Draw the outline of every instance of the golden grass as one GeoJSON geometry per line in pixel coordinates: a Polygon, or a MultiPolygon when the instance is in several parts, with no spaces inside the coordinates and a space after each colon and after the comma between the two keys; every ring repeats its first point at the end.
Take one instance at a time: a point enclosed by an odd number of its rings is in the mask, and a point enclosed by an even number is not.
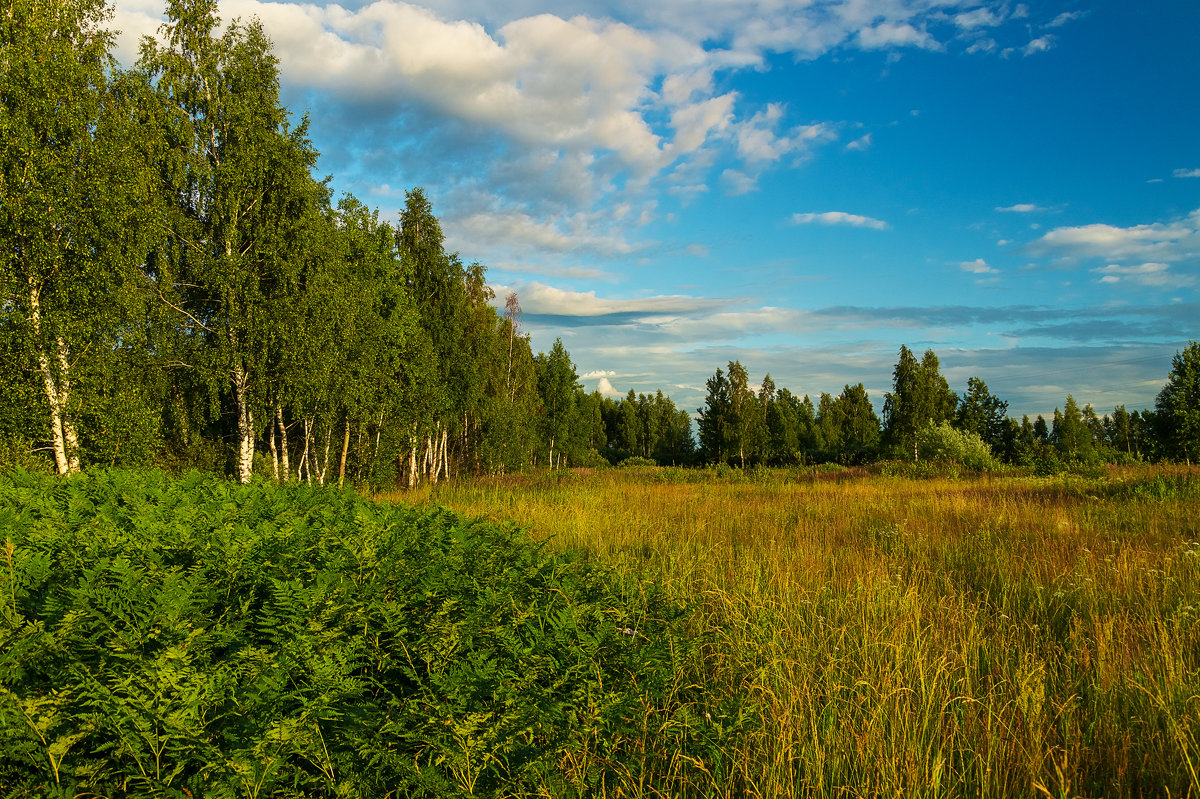
{"type": "Polygon", "coordinates": [[[754,480],[668,470],[626,470],[457,481],[390,498],[441,504],[470,515],[516,521],[555,547],[577,548],[625,573],[659,581],[694,607],[695,634],[704,642],[699,670],[713,695],[744,697],[752,715],[734,755],[734,773],[715,778],[707,794],[764,796],[1200,796],[1200,469],[1112,469],[1103,479],[1006,477],[914,480],[868,473],[759,472],[754,480]]]}

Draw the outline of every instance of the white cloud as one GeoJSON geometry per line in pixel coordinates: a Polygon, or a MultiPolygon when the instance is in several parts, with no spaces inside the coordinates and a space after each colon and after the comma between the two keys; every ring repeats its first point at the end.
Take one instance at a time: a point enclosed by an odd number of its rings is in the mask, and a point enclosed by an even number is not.
{"type": "Polygon", "coordinates": [[[845,148],[848,151],[864,151],[870,148],[872,144],[872,133],[868,133],[863,136],[847,144],[845,148]]]}
{"type": "MultiPolygon", "coordinates": [[[[683,165],[694,165],[690,180],[669,182],[675,192],[706,190],[716,180],[732,195],[752,192],[766,170],[810,157],[815,149],[838,138],[833,124],[797,118],[781,104],[751,105],[737,95],[714,87],[716,74],[763,67],[772,52],[810,59],[839,47],[944,49],[932,31],[949,36],[945,3],[908,0],[831,0],[815,4],[759,0],[692,0],[688,4],[587,0],[514,0],[503,5],[486,0],[375,0],[343,5],[261,0],[222,0],[222,19],[259,17],[273,43],[286,93],[313,104],[313,130],[339,142],[322,156],[349,189],[386,179],[394,185],[423,185],[436,200],[448,236],[455,244],[512,247],[499,255],[510,262],[577,248],[611,257],[645,247],[628,224],[618,227],[613,208],[632,207],[625,219],[653,219],[648,197],[683,165]],[[457,168],[433,168],[439,159],[457,168]]],[[[161,0],[118,0],[114,18],[121,61],[132,65],[140,36],[154,33],[161,21],[161,0]]],[[[986,29],[1009,14],[1005,3],[975,3],[953,18],[956,30],[986,29]]],[[[871,145],[869,133],[845,147],[853,152],[871,145]]]]}
{"type": "Polygon", "coordinates": [[[599,378],[596,390],[603,396],[614,398],[620,398],[626,395],[614,388],[607,376],[599,378]]]}
{"type": "Polygon", "coordinates": [[[1122,227],[1100,223],[1071,227],[1060,227],[1049,231],[1028,246],[1029,251],[1036,255],[1056,256],[1069,260],[1088,258],[1102,258],[1110,262],[1136,260],[1144,263],[1155,262],[1168,263],[1196,257],[1200,252],[1200,209],[1185,217],[1173,221],[1122,227]]]}
{"type": "Polygon", "coordinates": [[[828,226],[843,225],[857,227],[863,227],[878,230],[885,230],[889,228],[888,224],[881,220],[859,215],[833,211],[820,213],[795,213],[791,218],[792,224],[816,224],[828,226]]]}
{"type": "MultiPolygon", "coordinates": [[[[536,314],[557,316],[594,317],[617,315],[631,318],[648,317],[670,317],[705,313],[727,305],[728,300],[711,298],[699,298],[682,295],[657,296],[629,299],[608,299],[597,297],[596,291],[580,292],[564,290],[534,281],[515,287],[526,315],[536,314]]],[[[513,287],[505,286],[492,286],[497,296],[506,296],[513,287]]]]}
{"type": "Polygon", "coordinates": [[[1072,21],[1084,17],[1086,12],[1063,12],[1058,15],[1050,22],[1044,25],[1045,28],[1056,28],[1061,27],[1072,21]]]}
{"type": "Polygon", "coordinates": [[[725,188],[726,193],[732,196],[740,196],[751,192],[757,189],[757,183],[756,179],[739,170],[727,169],[721,173],[719,180],[725,188]]]}
{"type": "Polygon", "coordinates": [[[616,371],[612,370],[593,370],[581,375],[580,374],[580,379],[593,379],[616,376],[616,371]]]}
{"type": "Polygon", "coordinates": [[[993,27],[999,24],[1004,20],[989,8],[981,7],[964,13],[956,14],[953,18],[954,23],[960,28],[969,30],[984,27],[993,27]]]}
{"type": "Polygon", "coordinates": [[[1151,262],[1133,266],[1110,265],[1092,270],[1101,276],[1099,283],[1111,284],[1127,282],[1146,287],[1165,288],[1175,289],[1195,285],[1197,280],[1192,276],[1172,273],[1168,264],[1151,262]]]}
{"type": "Polygon", "coordinates": [[[1054,47],[1054,37],[1050,35],[1044,35],[1031,41],[1021,49],[1022,54],[1026,56],[1048,51],[1054,47]]]}
{"type": "Polygon", "coordinates": [[[915,47],[920,49],[939,50],[943,47],[927,30],[919,29],[908,23],[882,22],[876,25],[858,30],[858,42],[866,49],[882,49],[894,47],[915,47]]]}
{"type": "Polygon", "coordinates": [[[999,212],[1022,213],[1030,213],[1043,210],[1036,205],[1027,203],[1021,203],[1010,206],[1004,207],[996,207],[995,210],[999,212]]]}
{"type": "Polygon", "coordinates": [[[1181,169],[1183,168],[1174,170],[1173,175],[1176,178],[1200,178],[1200,168],[1194,169],[1181,169]]]}
{"type": "Polygon", "coordinates": [[[999,272],[987,264],[983,258],[978,258],[972,261],[968,261],[960,262],[959,266],[964,271],[974,274],[991,274],[999,272]]]}
{"type": "Polygon", "coordinates": [[[458,249],[459,239],[478,245],[486,242],[493,251],[497,247],[516,250],[529,246],[548,252],[590,252],[605,256],[626,255],[635,251],[636,247],[620,237],[597,234],[589,216],[580,215],[552,222],[537,219],[526,213],[518,211],[498,211],[477,213],[455,219],[456,238],[449,241],[453,249],[458,249]]]}
{"type": "Polygon", "coordinates": [[[997,42],[993,39],[989,37],[983,37],[972,43],[966,50],[967,54],[988,53],[993,53],[998,47],[997,42]]]}

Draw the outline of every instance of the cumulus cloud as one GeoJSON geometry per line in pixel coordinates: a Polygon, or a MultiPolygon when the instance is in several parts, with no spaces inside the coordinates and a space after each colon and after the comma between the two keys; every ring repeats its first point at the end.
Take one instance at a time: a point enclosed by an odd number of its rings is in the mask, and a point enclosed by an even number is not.
{"type": "Polygon", "coordinates": [[[1124,227],[1098,223],[1079,226],[1054,228],[1027,246],[1028,251],[1035,255],[1059,257],[1070,261],[1088,258],[1102,258],[1110,262],[1133,261],[1170,263],[1200,255],[1200,209],[1181,219],[1124,227]]]}
{"type": "MultiPolygon", "coordinates": [[[[947,15],[944,4],[905,0],[870,3],[852,0],[797,4],[765,0],[691,0],[684,14],[676,2],[647,3],[630,0],[517,0],[502,4],[481,0],[380,0],[346,5],[262,0],[223,0],[222,19],[259,17],[273,42],[287,96],[311,107],[314,138],[324,151],[322,169],[334,169],[341,187],[356,191],[385,179],[396,186],[424,185],[434,200],[452,246],[514,264],[581,250],[601,257],[627,256],[654,244],[638,240],[638,226],[654,219],[657,187],[690,196],[719,185],[729,194],[748,194],[768,170],[807,159],[838,136],[836,127],[778,103],[761,104],[719,88],[715,74],[763,68],[772,53],[812,59],[836,48],[941,50],[963,31],[988,31],[1023,14],[1000,0],[969,4],[962,13],[947,15]]],[[[121,60],[132,64],[140,36],[154,33],[161,21],[161,0],[118,0],[114,18],[121,60]]],[[[869,133],[845,146],[850,152],[871,146],[869,133]]],[[[876,219],[861,225],[883,229],[876,219]]],[[[855,224],[853,214],[837,224],[855,224]]]]}
{"type": "Polygon", "coordinates": [[[972,261],[968,261],[960,262],[959,266],[963,271],[979,275],[998,273],[998,271],[987,264],[983,258],[978,258],[972,261]]]}
{"type": "MultiPolygon", "coordinates": [[[[607,376],[601,376],[598,382],[596,390],[603,396],[614,398],[620,398],[625,395],[615,388],[607,376]]],[[[585,374],[584,378],[588,377],[585,374]]]]}
{"type": "Polygon", "coordinates": [[[578,376],[582,379],[591,379],[604,378],[616,376],[616,371],[612,370],[593,370],[578,376]]]}
{"type": "Polygon", "coordinates": [[[1200,168],[1194,169],[1181,169],[1183,168],[1174,170],[1173,175],[1176,178],[1200,178],[1200,168]]]}
{"type": "Polygon", "coordinates": [[[841,225],[857,227],[863,227],[878,230],[887,230],[890,226],[882,220],[860,215],[834,211],[819,213],[795,213],[791,218],[791,222],[796,225],[809,224],[817,224],[827,226],[834,226],[841,225]]]}

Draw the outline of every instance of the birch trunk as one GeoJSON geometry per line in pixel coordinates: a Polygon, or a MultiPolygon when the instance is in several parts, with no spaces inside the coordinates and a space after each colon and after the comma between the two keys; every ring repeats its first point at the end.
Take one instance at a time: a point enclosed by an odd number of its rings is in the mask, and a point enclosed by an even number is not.
{"type": "Polygon", "coordinates": [[[343,442],[339,465],[338,478],[338,487],[342,488],[344,484],[346,469],[348,451],[350,444],[350,420],[348,414],[344,422],[343,442]]]}
{"type": "Polygon", "coordinates": [[[448,440],[448,428],[443,427],[442,433],[441,450],[442,473],[444,478],[449,479],[450,477],[449,467],[448,448],[447,444],[448,440]]]}
{"type": "Polygon", "coordinates": [[[417,437],[417,426],[414,422],[412,433],[410,439],[408,478],[407,483],[410,490],[415,488],[416,483],[417,461],[417,448],[419,445],[417,437]]]}
{"type": "Polygon", "coordinates": [[[286,428],[284,421],[281,403],[277,401],[275,412],[275,423],[278,429],[280,440],[282,478],[283,482],[288,482],[290,478],[289,447],[286,428]]]}
{"type": "Polygon", "coordinates": [[[248,375],[241,357],[235,354],[232,376],[238,428],[236,472],[239,482],[243,484],[249,483],[253,474],[253,457],[255,449],[255,436],[253,414],[250,404],[248,375]]]}
{"type": "Polygon", "coordinates": [[[30,297],[30,315],[38,365],[43,378],[44,386],[51,412],[51,432],[57,473],[61,475],[70,473],[70,462],[68,458],[63,428],[63,401],[45,349],[42,343],[41,328],[40,289],[30,277],[29,283],[30,297]]]}
{"type": "MultiPolygon", "coordinates": [[[[374,445],[370,462],[370,475],[374,475],[378,461],[380,441],[384,417],[383,411],[381,412],[376,430],[374,445]]],[[[362,479],[364,474],[364,462],[360,460],[358,472],[359,478],[362,479]]]]}
{"type": "Polygon", "coordinates": [[[326,430],[324,441],[323,458],[319,467],[318,480],[318,484],[324,486],[330,457],[330,446],[332,431],[332,425],[328,424],[326,430]]]}
{"type": "Polygon", "coordinates": [[[269,450],[271,456],[273,479],[275,482],[279,482],[279,461],[276,437],[277,437],[277,432],[273,421],[269,426],[270,433],[268,442],[269,450]]]}
{"type": "Polygon", "coordinates": [[[310,417],[303,420],[303,427],[304,431],[303,438],[304,443],[301,457],[297,471],[297,479],[305,481],[311,484],[312,470],[310,458],[310,451],[311,433],[312,421],[310,417]]]}
{"type": "Polygon", "coordinates": [[[70,369],[67,354],[67,347],[63,337],[56,337],[57,353],[60,374],[58,395],[60,406],[60,420],[63,430],[69,468],[72,474],[80,471],[79,448],[75,425],[67,406],[71,389],[69,374],[70,369]]]}

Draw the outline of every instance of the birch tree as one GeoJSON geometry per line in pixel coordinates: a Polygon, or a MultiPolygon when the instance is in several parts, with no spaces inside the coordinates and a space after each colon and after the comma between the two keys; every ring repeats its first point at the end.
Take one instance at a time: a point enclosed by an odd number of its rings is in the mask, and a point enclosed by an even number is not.
{"type": "Polygon", "coordinates": [[[110,90],[113,63],[109,55],[108,6],[98,0],[11,0],[0,18],[0,302],[1,313],[31,355],[46,404],[51,447],[59,474],[76,473],[81,467],[77,364],[87,362],[86,343],[98,343],[113,329],[128,285],[128,267],[134,255],[126,234],[133,194],[139,189],[135,156],[137,132],[130,126],[118,95],[110,90]]]}
{"type": "Polygon", "coordinates": [[[260,23],[233,24],[218,38],[215,0],[169,0],[162,44],[144,38],[140,65],[154,85],[163,104],[159,132],[164,143],[160,167],[163,190],[172,200],[166,223],[170,237],[161,254],[158,291],[163,302],[179,314],[179,322],[187,335],[204,346],[200,356],[210,375],[230,387],[236,416],[235,474],[240,481],[248,482],[252,474],[258,422],[254,413],[266,406],[261,378],[271,335],[272,315],[264,311],[271,300],[281,224],[287,224],[292,197],[314,163],[316,154],[305,137],[305,125],[289,127],[286,109],[279,105],[278,65],[260,23]]]}

